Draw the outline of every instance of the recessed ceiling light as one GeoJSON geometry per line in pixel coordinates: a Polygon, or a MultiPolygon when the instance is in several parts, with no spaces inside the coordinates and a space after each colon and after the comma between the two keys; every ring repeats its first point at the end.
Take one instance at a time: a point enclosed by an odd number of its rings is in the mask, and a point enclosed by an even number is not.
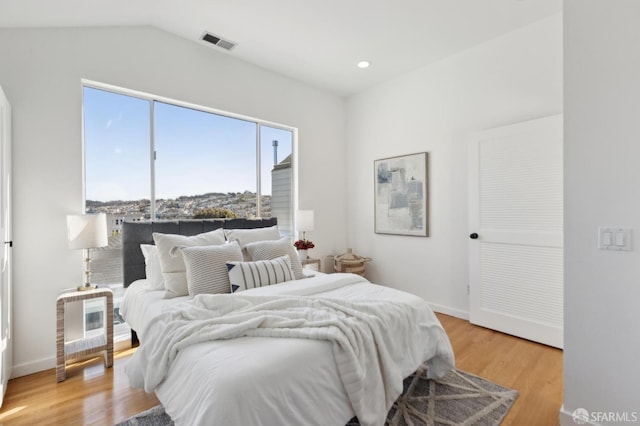
{"type": "Polygon", "coordinates": [[[371,62],[369,61],[364,60],[359,62],[358,61],[357,66],[360,68],[365,69],[363,68],[368,68],[371,64],[371,62]]]}

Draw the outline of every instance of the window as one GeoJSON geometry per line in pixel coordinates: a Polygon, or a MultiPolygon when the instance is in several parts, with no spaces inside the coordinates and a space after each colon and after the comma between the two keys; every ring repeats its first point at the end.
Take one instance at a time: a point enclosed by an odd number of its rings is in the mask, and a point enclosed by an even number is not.
{"type": "Polygon", "coordinates": [[[237,119],[160,102],[154,104],[155,142],[156,157],[155,166],[156,217],[160,219],[190,218],[208,208],[218,208],[239,217],[257,217],[256,176],[256,139],[257,123],[237,119]]]}
{"type": "MultiPolygon", "coordinates": [[[[294,129],[271,126],[262,122],[248,120],[158,100],[148,96],[137,96],[84,86],[84,132],[86,212],[106,212],[109,216],[110,234],[118,236],[123,220],[180,219],[226,214],[237,217],[276,217],[284,234],[292,234],[293,189],[292,158],[294,129]]],[[[107,277],[94,276],[94,278],[108,281],[107,277]]]]}
{"type": "Polygon", "coordinates": [[[109,247],[92,250],[92,281],[97,284],[122,285],[121,243],[120,233],[123,220],[178,219],[216,217],[277,217],[282,235],[293,235],[293,170],[292,158],[295,129],[212,111],[129,91],[106,90],[99,85],[88,84],[83,87],[83,94],[86,213],[107,213],[110,234],[109,247]]]}

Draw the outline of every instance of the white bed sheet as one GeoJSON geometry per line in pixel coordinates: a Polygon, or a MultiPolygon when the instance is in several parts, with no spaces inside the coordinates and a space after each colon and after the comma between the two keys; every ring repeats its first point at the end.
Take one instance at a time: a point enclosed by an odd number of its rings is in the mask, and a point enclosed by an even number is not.
{"type": "MultiPolygon", "coordinates": [[[[127,323],[137,334],[140,341],[142,341],[144,331],[150,321],[167,308],[174,306],[178,303],[190,300],[191,296],[183,296],[167,299],[164,298],[165,290],[149,290],[146,279],[141,279],[133,282],[127,288],[120,308],[120,312],[127,323]]],[[[326,274],[320,272],[304,269],[303,272],[307,278],[326,274]]],[[[253,289],[249,291],[259,291],[255,294],[265,294],[260,292],[260,289],[253,289]]]]}
{"type": "MultiPolygon", "coordinates": [[[[338,374],[331,343],[327,341],[254,337],[245,337],[237,339],[202,343],[191,346],[179,354],[161,385],[156,388],[156,394],[177,425],[302,425],[342,426],[354,415],[346,392],[338,374]]],[[[265,294],[307,295],[358,300],[394,300],[429,310],[429,323],[424,327],[437,329],[433,339],[421,360],[401,360],[403,375],[408,376],[423,362],[434,356],[436,352],[451,350],[448,340],[437,319],[424,300],[410,294],[364,281],[332,288],[330,275],[320,274],[314,278],[283,283],[278,285],[251,290],[251,294],[265,294]]],[[[136,282],[129,287],[123,306],[123,314],[144,341],[144,329],[153,316],[170,306],[189,300],[161,299],[163,291],[146,291],[143,282],[136,282]]],[[[453,367],[453,355],[451,351],[449,368],[453,367]]]]}
{"type": "Polygon", "coordinates": [[[168,307],[174,306],[178,303],[190,300],[190,296],[184,296],[168,299],[164,299],[165,290],[151,290],[147,289],[146,278],[132,282],[126,290],[125,295],[120,308],[120,312],[127,323],[137,334],[140,341],[142,342],[144,337],[143,333],[150,321],[168,307]]]}

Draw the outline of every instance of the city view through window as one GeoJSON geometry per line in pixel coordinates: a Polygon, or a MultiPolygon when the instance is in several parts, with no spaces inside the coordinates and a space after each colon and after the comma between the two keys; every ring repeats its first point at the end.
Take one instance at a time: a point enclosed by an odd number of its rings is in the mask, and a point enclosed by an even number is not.
{"type": "Polygon", "coordinates": [[[107,213],[110,239],[108,247],[92,250],[92,281],[97,284],[122,285],[121,240],[120,232],[123,220],[143,221],[222,217],[262,218],[277,217],[280,230],[284,235],[293,235],[293,174],[292,170],[293,130],[159,101],[148,97],[137,97],[86,86],[83,93],[86,213],[107,213]]]}

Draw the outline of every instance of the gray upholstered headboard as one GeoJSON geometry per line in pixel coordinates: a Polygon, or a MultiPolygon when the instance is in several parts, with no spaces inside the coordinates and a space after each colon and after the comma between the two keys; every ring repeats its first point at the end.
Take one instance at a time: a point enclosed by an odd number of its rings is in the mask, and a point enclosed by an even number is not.
{"type": "Polygon", "coordinates": [[[211,231],[221,228],[232,229],[247,229],[273,226],[277,224],[277,218],[269,218],[267,219],[213,219],[145,222],[124,222],[122,232],[122,245],[123,267],[124,287],[128,287],[134,281],[145,277],[145,264],[144,257],[140,248],[140,244],[154,244],[152,236],[153,232],[185,235],[189,236],[211,231]]]}

